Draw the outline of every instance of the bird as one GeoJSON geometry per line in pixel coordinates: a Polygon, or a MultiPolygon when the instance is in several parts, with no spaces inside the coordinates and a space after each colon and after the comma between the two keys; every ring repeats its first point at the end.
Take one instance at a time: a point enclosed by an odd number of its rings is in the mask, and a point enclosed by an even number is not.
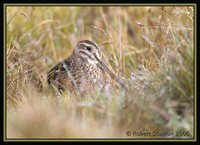
{"type": "Polygon", "coordinates": [[[105,57],[99,46],[94,42],[90,40],[81,40],[76,44],[74,49],[73,49],[72,53],[69,57],[58,63],[48,72],[47,79],[49,85],[51,85],[55,86],[58,90],[63,92],[67,89],[71,92],[78,92],[82,94],[85,93],[90,92],[95,89],[98,88],[102,88],[113,79],[119,83],[121,87],[125,88],[123,81],[109,68],[108,64],[105,59],[105,57]]]}

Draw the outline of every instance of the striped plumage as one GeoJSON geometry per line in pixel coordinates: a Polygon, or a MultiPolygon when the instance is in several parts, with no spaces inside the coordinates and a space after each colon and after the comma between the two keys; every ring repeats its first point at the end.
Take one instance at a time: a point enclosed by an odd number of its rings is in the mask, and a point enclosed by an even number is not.
{"type": "Polygon", "coordinates": [[[97,44],[91,41],[87,40],[83,40],[78,43],[72,53],[70,57],[57,64],[49,71],[48,76],[48,84],[52,84],[58,88],[59,90],[63,90],[67,89],[71,91],[72,92],[77,91],[83,93],[89,91],[91,91],[95,87],[99,88],[104,87],[105,83],[110,82],[111,78],[115,79],[123,88],[123,85],[120,79],[110,70],[105,61],[103,55],[102,51],[99,48],[97,44]]]}

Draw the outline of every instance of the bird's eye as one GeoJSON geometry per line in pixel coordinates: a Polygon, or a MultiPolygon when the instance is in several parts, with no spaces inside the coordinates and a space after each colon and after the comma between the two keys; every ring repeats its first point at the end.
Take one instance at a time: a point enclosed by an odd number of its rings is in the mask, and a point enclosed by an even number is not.
{"type": "Polygon", "coordinates": [[[91,51],[91,47],[87,46],[86,49],[89,51],[91,51]]]}

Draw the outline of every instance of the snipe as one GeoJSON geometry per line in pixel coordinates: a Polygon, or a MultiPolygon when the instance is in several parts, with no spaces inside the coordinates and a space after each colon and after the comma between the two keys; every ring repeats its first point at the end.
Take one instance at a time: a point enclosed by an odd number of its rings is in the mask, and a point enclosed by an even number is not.
{"type": "Polygon", "coordinates": [[[116,80],[123,88],[124,86],[122,82],[111,70],[108,66],[105,60],[102,52],[97,44],[89,40],[83,40],[79,42],[78,42],[70,57],[57,64],[49,71],[48,76],[48,84],[52,84],[58,88],[59,90],[63,90],[67,89],[71,91],[72,92],[78,92],[82,93],[94,90],[95,87],[102,87],[112,79],[116,80]]]}

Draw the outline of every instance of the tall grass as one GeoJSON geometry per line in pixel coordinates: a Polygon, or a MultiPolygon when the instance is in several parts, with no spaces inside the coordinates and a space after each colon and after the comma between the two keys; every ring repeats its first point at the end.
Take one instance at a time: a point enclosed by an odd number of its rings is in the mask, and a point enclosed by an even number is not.
{"type": "Polygon", "coordinates": [[[194,119],[194,88],[194,30],[193,26],[194,20],[194,11],[193,7],[77,7],[10,7],[8,6],[6,10],[6,27],[7,91],[6,100],[7,98],[7,138],[85,138],[99,137],[132,138],[148,138],[152,136],[142,135],[127,134],[127,131],[144,132],[163,132],[190,131],[186,136],[166,135],[165,136],[159,135],[153,136],[158,138],[190,138],[194,136],[193,131],[194,119]],[[116,74],[123,79],[128,89],[126,93],[114,82],[107,89],[106,93],[97,92],[96,96],[89,96],[76,100],[77,96],[71,94],[68,91],[63,94],[54,91],[47,84],[47,73],[53,65],[66,58],[70,55],[75,44],[82,39],[89,39],[98,43],[116,74]]]}

